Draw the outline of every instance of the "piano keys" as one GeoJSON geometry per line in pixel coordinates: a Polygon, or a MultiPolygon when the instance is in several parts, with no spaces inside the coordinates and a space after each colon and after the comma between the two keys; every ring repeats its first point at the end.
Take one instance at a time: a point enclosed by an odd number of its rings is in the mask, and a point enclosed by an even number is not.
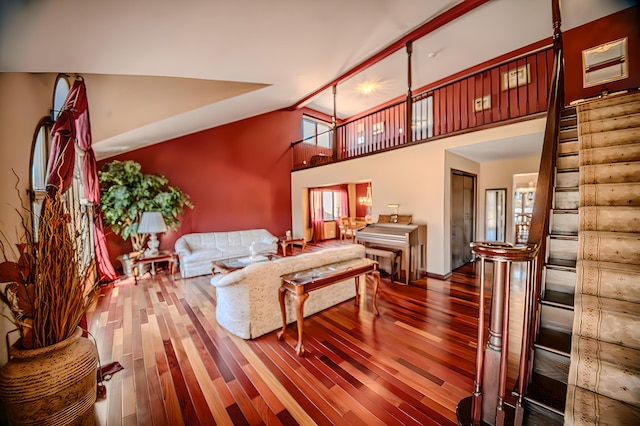
{"type": "Polygon", "coordinates": [[[414,224],[382,223],[371,224],[356,232],[356,242],[367,246],[402,250],[402,268],[405,272],[406,282],[408,285],[410,279],[418,279],[420,270],[426,273],[427,237],[427,226],[414,224]]]}

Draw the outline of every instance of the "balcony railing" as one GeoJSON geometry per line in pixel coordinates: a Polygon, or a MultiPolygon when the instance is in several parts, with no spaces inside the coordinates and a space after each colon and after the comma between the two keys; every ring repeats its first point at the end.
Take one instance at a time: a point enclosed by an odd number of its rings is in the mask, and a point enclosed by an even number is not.
{"type": "Polygon", "coordinates": [[[292,143],[292,169],[297,170],[355,158],[455,134],[476,130],[512,120],[523,119],[546,111],[553,63],[553,48],[549,47],[529,53],[437,87],[412,95],[411,108],[407,108],[407,101],[403,100],[366,115],[347,121],[329,132],[331,137],[303,140],[292,143]],[[315,143],[321,141],[329,141],[323,146],[315,143]],[[407,123],[411,123],[411,130],[407,133],[407,123]]]}

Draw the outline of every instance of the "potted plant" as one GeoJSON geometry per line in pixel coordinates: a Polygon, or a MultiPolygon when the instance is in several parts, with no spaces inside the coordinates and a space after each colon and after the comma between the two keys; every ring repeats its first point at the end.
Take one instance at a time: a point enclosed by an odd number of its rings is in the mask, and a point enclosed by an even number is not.
{"type": "Polygon", "coordinates": [[[15,256],[9,256],[9,247],[1,240],[7,240],[6,233],[1,232],[0,248],[3,258],[0,264],[0,282],[9,284],[0,292],[0,300],[8,306],[12,320],[20,334],[18,341],[9,348],[9,361],[0,371],[0,401],[13,424],[34,424],[54,421],[58,424],[92,422],[96,397],[98,357],[96,346],[83,336],[79,324],[96,294],[93,276],[93,265],[81,271],[80,262],[81,248],[77,247],[70,229],[70,219],[60,195],[57,193],[46,197],[42,207],[38,227],[38,243],[34,242],[27,220],[22,218],[22,237],[15,256]]]}
{"type": "MultiPolygon", "coordinates": [[[[188,196],[175,186],[170,186],[166,177],[162,175],[142,173],[140,164],[134,161],[121,161],[115,160],[104,164],[98,174],[101,192],[101,210],[103,214],[105,224],[110,227],[116,235],[120,235],[123,239],[131,241],[133,252],[140,252],[144,246],[146,236],[136,233],[143,211],[161,211],[165,223],[168,227],[175,230],[180,223],[179,218],[185,207],[194,208],[188,196]]],[[[122,262],[124,271],[127,275],[131,276],[131,268],[128,255],[122,255],[117,258],[122,262]]]]}

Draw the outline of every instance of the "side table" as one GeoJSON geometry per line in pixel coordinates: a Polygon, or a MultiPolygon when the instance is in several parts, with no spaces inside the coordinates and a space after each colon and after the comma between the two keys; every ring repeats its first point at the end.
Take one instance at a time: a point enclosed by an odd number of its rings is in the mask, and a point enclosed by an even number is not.
{"type": "Polygon", "coordinates": [[[155,275],[156,272],[155,267],[155,263],[162,262],[167,262],[172,276],[175,274],[175,270],[178,263],[178,257],[175,252],[169,251],[159,251],[158,253],[150,255],[151,254],[143,254],[137,257],[132,260],[132,270],[136,285],[137,285],[140,266],[147,264],[151,264],[151,274],[155,275]]]}
{"type": "Polygon", "coordinates": [[[287,255],[287,247],[290,245],[301,245],[303,251],[306,247],[306,241],[302,238],[294,238],[280,237],[279,239],[279,243],[282,248],[283,256],[284,257],[288,256],[287,255]]]}

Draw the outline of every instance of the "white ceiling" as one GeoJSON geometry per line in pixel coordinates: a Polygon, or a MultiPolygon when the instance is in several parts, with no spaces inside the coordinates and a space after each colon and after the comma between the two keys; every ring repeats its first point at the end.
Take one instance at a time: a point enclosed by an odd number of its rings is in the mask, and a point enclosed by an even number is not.
{"type": "MultiPolygon", "coordinates": [[[[291,106],[434,17],[464,1],[460,0],[192,0],[180,2],[173,0],[1,0],[0,5],[0,72],[65,73],[84,75],[90,104],[94,147],[98,159],[270,111],[291,106]]],[[[551,35],[551,0],[493,0],[415,42],[412,61],[413,89],[551,35]]],[[[348,117],[406,93],[407,58],[404,49],[339,84],[337,97],[338,117],[348,117]],[[383,89],[367,98],[354,92],[354,85],[365,80],[378,80],[383,89]]],[[[634,0],[562,0],[564,31],[635,4],[634,0]]],[[[333,96],[326,90],[307,105],[330,114],[333,110],[333,96]]]]}

